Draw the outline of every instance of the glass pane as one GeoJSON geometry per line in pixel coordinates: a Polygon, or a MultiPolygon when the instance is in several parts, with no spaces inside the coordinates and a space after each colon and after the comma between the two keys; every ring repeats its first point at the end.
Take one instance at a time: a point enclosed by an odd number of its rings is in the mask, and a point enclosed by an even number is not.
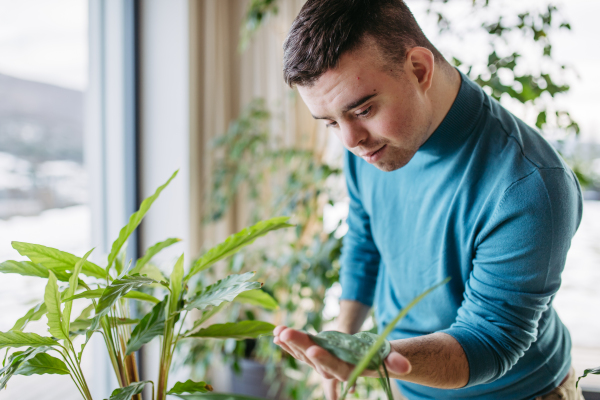
{"type": "MultiPolygon", "coordinates": [[[[41,244],[81,255],[90,249],[90,219],[87,197],[86,173],[83,163],[83,115],[84,93],[87,82],[87,2],[82,0],[0,0],[0,124],[0,261],[25,259],[11,247],[11,241],[23,241],[41,244]]],[[[0,332],[10,330],[15,321],[43,299],[45,280],[3,273],[0,277],[0,332]]],[[[81,396],[68,376],[48,375],[35,375],[30,377],[20,376],[12,378],[1,396],[3,400],[56,399],[80,399],[81,396]]],[[[46,318],[28,325],[25,330],[48,336],[46,318]]],[[[78,316],[75,304],[72,315],[78,316]]]]}

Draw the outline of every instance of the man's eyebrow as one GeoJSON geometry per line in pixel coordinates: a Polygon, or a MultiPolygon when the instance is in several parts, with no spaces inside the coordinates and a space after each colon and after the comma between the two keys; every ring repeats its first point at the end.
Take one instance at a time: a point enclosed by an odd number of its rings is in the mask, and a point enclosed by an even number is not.
{"type": "MultiPolygon", "coordinates": [[[[363,97],[347,105],[343,108],[342,113],[345,113],[359,106],[374,97],[379,93],[373,93],[375,94],[370,94],[363,97]]],[[[333,118],[325,116],[319,117],[321,116],[313,116],[314,119],[333,119],[333,118]]]]}

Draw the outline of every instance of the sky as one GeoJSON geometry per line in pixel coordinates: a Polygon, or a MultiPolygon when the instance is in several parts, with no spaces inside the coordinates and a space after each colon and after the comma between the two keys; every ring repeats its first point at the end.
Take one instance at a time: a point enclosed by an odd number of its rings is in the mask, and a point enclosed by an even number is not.
{"type": "MultiPolygon", "coordinates": [[[[50,83],[75,89],[84,90],[87,84],[87,0],[0,0],[0,73],[50,83]]],[[[600,0],[565,0],[556,2],[573,27],[573,31],[560,33],[553,40],[556,59],[574,66],[580,78],[571,79],[572,85],[569,93],[551,100],[558,106],[567,109],[580,124],[583,138],[600,142],[600,82],[597,76],[597,67],[600,63],[600,53],[598,44],[597,17],[600,13],[600,0]]],[[[426,23],[423,11],[426,0],[406,0],[426,33],[436,45],[453,46],[442,38],[437,37],[435,25],[426,23]]],[[[489,54],[481,49],[486,40],[483,35],[478,37],[470,36],[467,44],[453,43],[465,58],[489,54]]],[[[444,5],[448,13],[466,25],[469,17],[461,15],[471,0],[454,0],[444,5]]],[[[520,9],[537,4],[547,4],[547,0],[530,0],[517,2],[513,0],[492,0],[491,4],[501,4],[505,7],[513,7],[509,11],[516,15],[520,9]]],[[[519,113],[518,108],[511,108],[512,112],[519,113]]],[[[525,115],[517,115],[526,119],[525,115]]]]}
{"type": "Polygon", "coordinates": [[[87,85],[87,0],[0,0],[0,73],[26,79],[44,82],[79,90],[84,90],[87,85]]]}

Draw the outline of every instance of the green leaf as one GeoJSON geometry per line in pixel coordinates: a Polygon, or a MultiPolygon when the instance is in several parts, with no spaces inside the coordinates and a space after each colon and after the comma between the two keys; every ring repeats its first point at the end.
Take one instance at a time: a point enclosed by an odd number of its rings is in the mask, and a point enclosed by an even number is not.
{"type": "Polygon", "coordinates": [[[238,394],[216,393],[211,393],[207,394],[197,394],[187,395],[175,394],[174,396],[178,397],[184,400],[265,400],[263,399],[249,396],[238,394]]]}
{"type": "Polygon", "coordinates": [[[256,282],[246,282],[254,276],[255,272],[249,272],[241,275],[234,274],[216,282],[216,283],[205,288],[196,294],[188,303],[184,309],[189,310],[196,308],[203,309],[209,306],[217,306],[226,301],[232,302],[240,293],[248,290],[259,289],[262,283],[256,282]]]}
{"type": "Polygon", "coordinates": [[[585,369],[583,375],[579,377],[576,383],[576,389],[578,386],[578,384],[581,379],[586,377],[589,373],[590,374],[600,375],[600,366],[598,367],[589,369],[585,369]]]}
{"type": "MultiPolygon", "coordinates": [[[[32,262],[41,264],[50,270],[56,273],[62,273],[73,270],[76,264],[81,258],[69,253],[41,245],[21,242],[13,241],[11,246],[15,249],[22,255],[28,257],[32,262]]],[[[106,272],[99,266],[89,261],[85,261],[82,268],[82,273],[87,276],[103,279],[107,278],[106,272]]]]}
{"type": "MultiPolygon", "coordinates": [[[[315,335],[307,334],[317,345],[325,349],[338,358],[348,363],[355,365],[366,355],[369,350],[371,345],[378,339],[377,335],[367,332],[363,332],[353,335],[335,331],[325,331],[315,335]]],[[[380,349],[371,359],[367,369],[377,369],[390,352],[391,348],[390,342],[385,339],[380,349]]]]}
{"type": "MultiPolygon", "coordinates": [[[[121,297],[138,300],[150,302],[156,304],[161,301],[151,295],[136,290],[132,290],[121,297]]],[[[83,298],[90,299],[100,298],[104,292],[106,288],[95,289],[86,291],[73,296],[69,298],[65,298],[63,301],[75,300],[83,298]]]]}
{"type": "Polygon", "coordinates": [[[68,339],[68,331],[64,331],[63,316],[61,309],[61,299],[56,277],[52,271],[50,270],[48,282],[46,286],[44,299],[47,309],[47,314],[49,330],[51,335],[59,339],[68,339]]]}
{"type": "Polygon", "coordinates": [[[37,353],[34,358],[29,359],[20,365],[15,375],[22,375],[27,376],[49,374],[67,375],[70,373],[65,363],[61,360],[45,353],[37,353]]]}
{"type": "Polygon", "coordinates": [[[109,400],[130,400],[132,396],[142,393],[143,388],[147,383],[151,383],[151,381],[142,381],[133,383],[128,386],[121,388],[119,388],[113,391],[109,400]]]}
{"type": "Polygon", "coordinates": [[[29,322],[39,320],[45,313],[46,315],[47,309],[45,303],[40,303],[35,306],[29,310],[26,314],[17,321],[11,329],[11,331],[22,331],[26,327],[29,322]]]}
{"type": "Polygon", "coordinates": [[[139,210],[133,213],[130,217],[128,224],[123,227],[119,233],[118,237],[112,245],[110,253],[108,257],[108,263],[106,271],[110,269],[122,246],[124,245],[128,238],[139,225],[153,203],[158,197],[164,188],[170,183],[173,178],[177,175],[178,171],[175,171],[165,184],[164,184],[157,189],[154,194],[142,201],[139,210]]]}
{"type": "Polygon", "coordinates": [[[49,350],[51,348],[44,346],[40,346],[38,347],[31,347],[23,351],[13,353],[10,357],[6,366],[0,370],[0,390],[4,389],[7,383],[10,379],[18,370],[21,365],[38,354],[49,350]]]}
{"type": "MultiPolygon", "coordinates": [[[[93,321],[93,317],[92,319],[77,319],[71,323],[71,330],[75,332],[85,330],[90,327],[93,321]]],[[[125,318],[111,317],[107,317],[111,325],[131,325],[136,324],[140,322],[140,320],[136,319],[125,318]]]]}
{"type": "Polygon", "coordinates": [[[172,389],[167,392],[168,395],[173,395],[187,393],[193,394],[196,393],[208,393],[213,391],[212,386],[203,382],[196,382],[189,380],[185,382],[177,382],[172,389]]]}
{"type": "Polygon", "coordinates": [[[144,256],[140,258],[137,262],[135,266],[129,273],[130,274],[141,273],[143,267],[158,253],[162,250],[172,245],[181,241],[181,239],[177,238],[170,238],[166,240],[158,243],[157,243],[148,249],[144,256]]]}
{"type": "Polygon", "coordinates": [[[147,276],[159,282],[164,281],[166,281],[166,278],[163,272],[155,265],[148,263],[144,265],[140,272],[140,275],[145,276],[147,276]]]}
{"type": "Polygon", "coordinates": [[[277,301],[270,295],[262,290],[258,289],[253,290],[249,290],[241,293],[234,299],[235,302],[249,304],[259,306],[265,309],[270,310],[275,310],[279,308],[277,301]]]}
{"type": "Polygon", "coordinates": [[[195,262],[190,272],[185,279],[186,281],[195,274],[206,269],[216,262],[235,253],[244,247],[252,243],[258,238],[273,230],[294,226],[287,223],[290,217],[277,217],[268,220],[259,222],[256,224],[228,237],[224,242],[214,247],[207,252],[199,259],[195,262]]]}
{"type": "Polygon", "coordinates": [[[138,275],[127,275],[119,279],[116,279],[105,289],[96,306],[96,316],[105,315],[113,304],[120,298],[122,297],[132,290],[157,282],[152,279],[138,275]]]}
{"type": "MultiPolygon", "coordinates": [[[[18,261],[8,260],[0,264],[0,273],[13,273],[18,274],[24,276],[31,276],[43,278],[48,278],[49,275],[48,270],[45,266],[28,261],[18,261]]],[[[65,282],[69,280],[69,274],[62,272],[54,271],[58,279],[65,282]]]]}
{"type": "Polygon", "coordinates": [[[170,285],[169,316],[178,311],[180,299],[183,291],[183,281],[184,271],[183,267],[184,261],[184,255],[182,254],[179,258],[175,265],[171,274],[170,285]]]}
{"type": "Polygon", "coordinates": [[[401,319],[417,304],[425,297],[434,290],[441,286],[442,286],[449,282],[451,278],[448,277],[425,291],[410,302],[407,306],[403,308],[393,320],[388,324],[386,328],[376,341],[371,346],[369,350],[355,367],[351,373],[346,385],[346,387],[340,398],[341,400],[345,399],[348,392],[354,385],[357,379],[368,366],[371,360],[380,349],[389,334],[396,326],[401,319]]]}
{"type": "Polygon", "coordinates": [[[34,333],[27,333],[16,331],[10,331],[8,332],[0,332],[0,349],[7,347],[9,348],[30,347],[52,346],[58,344],[57,341],[49,337],[43,337],[38,335],[34,333]]]}
{"type": "MultiPolygon", "coordinates": [[[[26,327],[29,322],[39,320],[42,316],[46,314],[47,310],[45,303],[40,303],[29,310],[24,316],[19,319],[11,329],[13,331],[22,331],[26,327]]],[[[61,298],[64,298],[65,292],[61,292],[61,298]]],[[[64,299],[61,301],[65,301],[64,299]]]]}
{"type": "Polygon", "coordinates": [[[156,336],[163,334],[166,316],[166,305],[169,297],[165,297],[163,301],[155,305],[151,311],[143,317],[139,324],[135,327],[127,344],[126,351],[126,356],[140,349],[145,344],[149,342],[156,336]]]}
{"type": "Polygon", "coordinates": [[[196,338],[232,339],[240,340],[245,339],[252,339],[267,335],[271,335],[275,327],[273,324],[261,321],[240,321],[242,322],[219,324],[215,324],[191,334],[185,337],[196,338]]]}
{"type": "MultiPolygon", "coordinates": [[[[63,294],[66,297],[72,297],[77,290],[79,280],[78,278],[84,264],[88,257],[94,249],[92,249],[86,253],[83,258],[78,261],[75,266],[73,272],[69,281],[69,286],[63,294]]],[[[63,313],[62,321],[63,327],[62,331],[68,334],[70,327],[70,322],[72,306],[72,300],[68,300],[70,301],[65,301],[65,307],[63,313]]],[[[60,308],[60,301],[58,304],[60,308]]]]}

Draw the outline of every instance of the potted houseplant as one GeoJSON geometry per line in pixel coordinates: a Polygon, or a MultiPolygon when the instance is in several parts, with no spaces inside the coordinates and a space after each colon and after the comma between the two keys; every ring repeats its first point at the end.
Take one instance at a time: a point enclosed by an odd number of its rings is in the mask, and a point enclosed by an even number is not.
{"type": "Polygon", "coordinates": [[[229,302],[242,302],[269,306],[274,300],[260,289],[262,284],[252,280],[254,273],[232,274],[207,286],[200,286],[189,292],[188,285],[191,278],[273,230],[289,227],[287,216],[262,221],[231,236],[222,243],[207,251],[185,271],[183,254],[175,264],[168,278],[145,273],[152,256],[179,240],[168,239],[153,246],[134,264],[126,264],[123,249],[129,236],[138,226],[154,201],[175,176],[176,171],[165,184],[159,187],[153,195],[143,201],[138,211],[133,214],[113,244],[105,268],[87,260],[92,250],[82,257],[37,244],[13,242],[13,247],[30,261],[5,261],[0,264],[0,272],[40,277],[47,280],[43,302],[30,309],[8,332],[0,332],[0,349],[19,349],[9,354],[7,350],[0,373],[0,391],[13,375],[52,374],[69,374],[84,399],[93,400],[81,367],[81,361],[86,345],[93,334],[102,334],[119,386],[112,393],[110,400],[142,399],[142,391],[145,385],[152,385],[152,399],[163,400],[170,394],[183,398],[212,391],[212,386],[205,382],[185,381],[168,386],[168,378],[176,345],[183,340],[214,338],[222,339],[231,338],[238,340],[271,334],[274,325],[261,321],[248,321],[209,325],[203,329],[202,324],[218,312],[229,302]],[[135,356],[137,350],[157,336],[161,337],[161,350],[158,382],[140,381],[135,356]],[[129,317],[129,301],[151,302],[153,308],[138,320],[129,317]],[[29,322],[40,319],[43,315],[47,315],[49,335],[42,336],[24,331],[29,322]],[[90,303],[77,318],[72,319],[71,312],[75,300],[90,303]],[[185,321],[191,310],[200,310],[202,314],[189,329],[185,329],[185,321]],[[161,292],[159,298],[138,289],[149,286],[157,287],[153,294],[161,292]],[[84,340],[79,350],[74,345],[74,341],[80,335],[84,340]]]}

